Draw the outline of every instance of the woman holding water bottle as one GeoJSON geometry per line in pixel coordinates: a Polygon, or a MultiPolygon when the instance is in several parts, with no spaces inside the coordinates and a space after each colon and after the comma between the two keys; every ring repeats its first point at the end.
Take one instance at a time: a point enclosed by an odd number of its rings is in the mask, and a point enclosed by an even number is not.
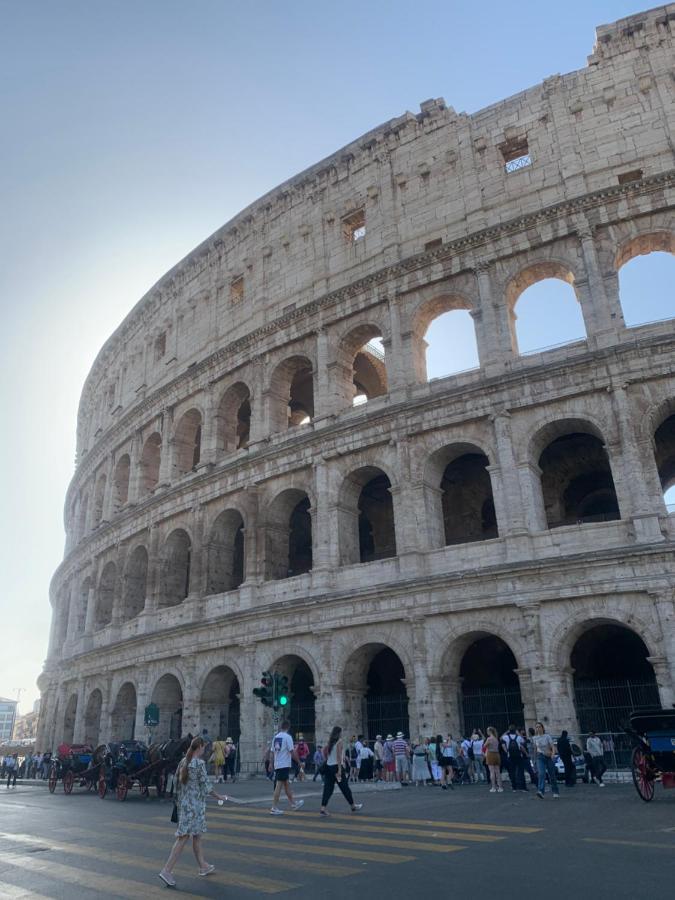
{"type": "Polygon", "coordinates": [[[229,798],[225,795],[220,795],[213,790],[208,779],[203,756],[205,744],[201,737],[196,737],[192,742],[185,757],[179,765],[176,777],[177,789],[176,802],[178,822],[176,832],[176,839],[165,865],[159,874],[160,879],[169,887],[176,887],[176,882],[172,875],[173,869],[189,837],[192,837],[193,851],[198,863],[200,876],[206,876],[214,872],[215,866],[207,863],[204,857],[201,842],[201,836],[206,830],[205,808],[207,796],[213,796],[221,803],[229,798]]]}

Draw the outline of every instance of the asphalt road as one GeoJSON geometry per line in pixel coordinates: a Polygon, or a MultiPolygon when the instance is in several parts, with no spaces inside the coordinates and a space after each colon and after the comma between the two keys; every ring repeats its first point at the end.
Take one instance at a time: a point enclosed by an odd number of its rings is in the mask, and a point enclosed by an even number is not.
{"type": "MultiPolygon", "coordinates": [[[[431,787],[359,792],[363,810],[353,815],[338,793],[331,802],[329,819],[319,818],[319,784],[295,785],[297,795],[305,798],[304,809],[277,817],[269,816],[269,784],[260,778],[226,788],[245,803],[220,807],[209,801],[209,833],[204,837],[206,858],[217,866],[214,875],[199,878],[193,855],[187,848],[175,871],[180,896],[246,898],[297,892],[308,898],[342,898],[350,889],[368,897],[500,895],[504,897],[540,894],[548,899],[672,897],[675,883],[675,793],[658,785],[656,799],[648,805],[640,801],[631,785],[561,787],[561,800],[511,793],[492,795],[481,785],[461,787],[447,792],[431,787]]],[[[67,797],[59,786],[52,796],[43,785],[0,788],[0,898],[139,898],[165,896],[169,891],[156,877],[172,843],[171,803],[131,793],[123,804],[110,795],[104,800],[77,788],[67,797]]]]}

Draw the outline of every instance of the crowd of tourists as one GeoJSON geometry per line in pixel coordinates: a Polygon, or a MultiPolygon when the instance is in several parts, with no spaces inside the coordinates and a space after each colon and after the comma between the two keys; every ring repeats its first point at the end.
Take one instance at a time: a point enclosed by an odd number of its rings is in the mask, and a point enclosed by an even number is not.
{"type": "Polygon", "coordinates": [[[29,752],[22,754],[16,753],[0,756],[0,782],[7,778],[7,787],[10,787],[10,779],[14,785],[17,779],[47,779],[50,771],[52,753],[39,753],[33,754],[29,752]]]}

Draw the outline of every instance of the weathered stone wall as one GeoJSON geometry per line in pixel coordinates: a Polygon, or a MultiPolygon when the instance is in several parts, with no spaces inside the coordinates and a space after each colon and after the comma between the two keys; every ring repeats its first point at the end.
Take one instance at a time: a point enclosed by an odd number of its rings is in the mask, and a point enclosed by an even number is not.
{"type": "MultiPolygon", "coordinates": [[[[575,727],[570,651],[578,635],[596,622],[624,622],[645,640],[664,704],[675,700],[675,608],[673,600],[673,522],[665,509],[653,434],[675,410],[673,322],[627,329],[623,322],[617,270],[637,253],[675,249],[675,87],[673,63],[675,4],[600,28],[588,68],[546,82],[469,117],[436,100],[387,123],[253,203],[174,268],[142,299],[102,349],[83,390],[78,423],[78,465],[65,502],[67,553],[52,582],[53,627],[43,689],[42,744],[88,736],[98,715],[103,737],[130,717],[126,707],[135,690],[139,734],[143,709],[163,676],[174,675],[182,691],[183,731],[203,725],[209,706],[201,691],[213,668],[225,667],[240,683],[242,738],[251,748],[261,742],[266,722],[251,693],[261,671],[292,655],[312,670],[319,732],[336,720],[357,728],[365,687],[348,674],[361,647],[390,646],[403,662],[412,734],[459,727],[460,661],[469,643],[485,633],[499,635],[514,652],[526,716],[575,727]],[[621,517],[548,529],[539,462],[543,450],[557,437],[577,431],[597,437],[605,447],[621,517]],[[526,287],[548,276],[571,283],[583,312],[586,340],[533,355],[519,356],[513,307],[526,287]],[[466,451],[486,455],[499,537],[445,547],[440,480],[446,465],[466,451]],[[475,325],[480,369],[427,383],[423,337],[430,320],[446,310],[469,309],[475,325]],[[393,499],[396,557],[358,564],[358,492],[368,471],[387,474],[393,499]],[[226,510],[244,529],[243,584],[223,594],[209,593],[214,521],[226,510]],[[306,495],[312,519],[312,571],[275,581],[285,536],[279,515],[306,495]],[[353,359],[375,333],[383,338],[386,360],[375,364],[388,392],[353,408],[353,359]],[[293,373],[310,369],[311,422],[285,427],[293,373]],[[246,395],[252,410],[247,445],[237,449],[235,411],[246,395]],[[513,147],[526,148],[532,164],[508,173],[504,165],[513,147]],[[353,241],[348,230],[354,212],[365,218],[365,237],[353,241]],[[181,571],[189,547],[189,580],[181,571]]],[[[176,700],[166,688],[166,710],[176,700]]]]}

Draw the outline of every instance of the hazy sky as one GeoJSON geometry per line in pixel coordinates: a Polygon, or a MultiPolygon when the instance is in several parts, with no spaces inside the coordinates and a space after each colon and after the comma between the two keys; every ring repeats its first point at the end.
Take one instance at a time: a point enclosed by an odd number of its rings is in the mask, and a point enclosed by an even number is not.
{"type": "MultiPolygon", "coordinates": [[[[343,0],[339,3],[115,0],[0,0],[0,275],[3,438],[0,449],[4,514],[2,518],[2,566],[0,695],[14,696],[21,687],[23,712],[37,696],[35,681],[46,653],[50,613],[47,585],[63,554],[62,502],[73,471],[77,406],[82,384],[99,348],[140,296],[171,266],[240,209],[272,187],[387,119],[419,108],[420,101],[441,96],[458,111],[474,111],[553,75],[583,67],[593,44],[595,26],[640,10],[639,1],[482,3],[343,0]]],[[[648,295],[655,299],[644,319],[671,315],[658,296],[666,277],[655,273],[648,295]]],[[[575,337],[573,317],[559,317],[559,340],[575,337]]],[[[537,327],[524,344],[541,347],[537,327]]],[[[458,335],[456,354],[466,341],[458,335]]]]}

